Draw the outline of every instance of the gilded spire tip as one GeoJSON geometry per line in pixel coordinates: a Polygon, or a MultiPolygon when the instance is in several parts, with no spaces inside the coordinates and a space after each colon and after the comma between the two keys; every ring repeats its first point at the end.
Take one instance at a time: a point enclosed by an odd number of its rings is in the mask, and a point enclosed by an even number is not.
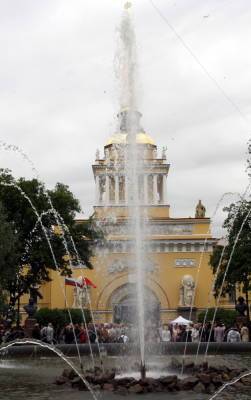
{"type": "Polygon", "coordinates": [[[132,3],[128,1],[124,4],[124,9],[127,10],[132,7],[132,3]]]}

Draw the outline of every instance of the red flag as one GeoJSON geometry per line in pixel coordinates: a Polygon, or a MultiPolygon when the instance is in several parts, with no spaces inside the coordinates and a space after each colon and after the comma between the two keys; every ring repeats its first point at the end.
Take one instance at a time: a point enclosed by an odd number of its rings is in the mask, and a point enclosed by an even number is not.
{"type": "Polygon", "coordinates": [[[92,286],[93,288],[97,288],[97,287],[90,279],[82,277],[82,282],[77,279],[71,278],[65,278],[65,285],[67,285],[77,287],[83,288],[85,284],[87,286],[92,286]]]}
{"type": "MultiPolygon", "coordinates": [[[[92,286],[93,288],[97,288],[97,287],[92,281],[87,278],[83,278],[83,280],[84,280],[86,285],[88,286],[92,286]]],[[[84,282],[83,283],[84,285],[84,282]]]]}

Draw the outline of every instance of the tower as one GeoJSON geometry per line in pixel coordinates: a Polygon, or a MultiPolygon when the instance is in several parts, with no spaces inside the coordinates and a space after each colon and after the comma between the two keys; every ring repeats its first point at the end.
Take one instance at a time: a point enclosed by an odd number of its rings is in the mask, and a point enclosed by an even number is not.
{"type": "Polygon", "coordinates": [[[138,185],[140,201],[141,205],[148,210],[149,217],[153,217],[159,215],[169,217],[169,207],[167,203],[167,178],[169,169],[169,165],[166,160],[166,156],[165,149],[163,149],[161,157],[157,157],[157,147],[152,139],[143,129],[140,124],[141,113],[135,111],[123,110],[118,115],[118,131],[110,137],[104,147],[104,157],[100,158],[99,152],[97,150],[95,163],[93,169],[96,190],[95,207],[94,206],[96,218],[104,217],[111,214],[117,217],[127,217],[129,200],[128,195],[128,187],[126,157],[126,149],[128,145],[128,127],[129,119],[133,117],[137,132],[136,137],[137,146],[142,158],[143,166],[138,178],[138,185]]]}

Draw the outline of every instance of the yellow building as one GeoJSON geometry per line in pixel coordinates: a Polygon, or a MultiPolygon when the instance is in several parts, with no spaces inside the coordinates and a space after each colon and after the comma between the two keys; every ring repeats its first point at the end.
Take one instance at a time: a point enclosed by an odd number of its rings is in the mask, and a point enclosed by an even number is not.
{"type": "MultiPolygon", "coordinates": [[[[163,321],[169,321],[178,315],[188,316],[191,303],[194,299],[193,315],[208,307],[208,301],[213,278],[209,263],[209,258],[215,241],[210,235],[210,219],[205,216],[205,210],[202,204],[198,204],[193,218],[172,218],[167,198],[169,165],[166,156],[166,152],[163,148],[160,157],[154,141],[140,126],[140,113],[135,113],[138,125],[137,144],[143,159],[143,169],[138,181],[142,205],[142,215],[147,222],[146,233],[144,240],[146,255],[144,262],[146,270],[145,290],[147,299],[151,301],[152,306],[151,310],[163,321]]],[[[96,202],[94,208],[94,217],[98,226],[104,230],[107,241],[104,247],[95,249],[95,256],[92,261],[94,270],[74,268],[73,277],[77,278],[81,276],[89,278],[97,287],[88,289],[94,315],[96,321],[103,322],[126,320],[130,312],[134,312],[136,299],[135,282],[136,277],[134,259],[132,251],[132,238],[128,230],[130,217],[128,210],[128,186],[124,154],[127,144],[127,125],[128,111],[123,111],[118,115],[119,123],[118,132],[109,138],[104,147],[104,157],[100,157],[98,150],[93,168],[96,189],[96,202]]],[[[43,298],[39,303],[40,307],[59,308],[77,306],[76,289],[64,285],[64,278],[53,271],[52,281],[41,288],[43,298]]],[[[88,306],[88,300],[84,295],[81,301],[88,306]]],[[[211,298],[210,306],[214,304],[211,298]]]]}

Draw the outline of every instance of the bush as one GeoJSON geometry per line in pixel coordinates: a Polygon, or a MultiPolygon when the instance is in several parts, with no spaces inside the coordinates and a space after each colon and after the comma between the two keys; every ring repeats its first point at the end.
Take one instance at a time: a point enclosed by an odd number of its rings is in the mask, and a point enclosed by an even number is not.
{"type": "MultiPolygon", "coordinates": [[[[238,314],[236,310],[232,310],[219,308],[216,313],[215,321],[219,321],[223,322],[226,326],[232,326],[236,322],[236,318],[238,314]]],[[[213,319],[215,308],[209,308],[208,311],[207,315],[206,322],[211,322],[213,319]]],[[[205,315],[206,311],[202,311],[198,316],[198,321],[203,323],[205,315]]]]}
{"type": "MultiPolygon", "coordinates": [[[[42,308],[36,312],[35,317],[37,321],[39,324],[44,326],[48,324],[48,323],[52,323],[53,327],[56,328],[62,328],[65,324],[70,323],[70,321],[69,314],[67,309],[56,309],[42,308]]],[[[82,310],[78,309],[69,309],[73,323],[76,324],[80,324],[84,322],[83,319],[82,310]]],[[[90,312],[87,308],[84,311],[85,318],[87,323],[89,323],[91,319],[90,316],[90,312]]]]}
{"type": "Polygon", "coordinates": [[[5,316],[8,309],[7,296],[2,292],[0,292],[0,318],[4,316],[4,314],[5,316]]]}

